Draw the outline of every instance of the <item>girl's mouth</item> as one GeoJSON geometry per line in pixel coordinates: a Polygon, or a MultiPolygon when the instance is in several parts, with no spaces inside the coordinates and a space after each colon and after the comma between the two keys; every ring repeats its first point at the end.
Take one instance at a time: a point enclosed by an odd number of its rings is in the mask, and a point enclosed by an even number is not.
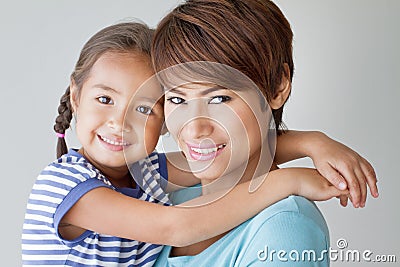
{"type": "Polygon", "coordinates": [[[120,151],[129,146],[130,145],[131,145],[130,143],[122,140],[122,138],[114,139],[108,138],[104,136],[98,135],[97,135],[102,144],[107,148],[113,151],[120,151]]]}
{"type": "Polygon", "coordinates": [[[189,153],[192,159],[201,161],[205,161],[210,160],[218,156],[223,150],[226,146],[226,144],[212,145],[211,147],[210,145],[206,146],[202,146],[194,144],[186,143],[189,149],[189,153]]]}

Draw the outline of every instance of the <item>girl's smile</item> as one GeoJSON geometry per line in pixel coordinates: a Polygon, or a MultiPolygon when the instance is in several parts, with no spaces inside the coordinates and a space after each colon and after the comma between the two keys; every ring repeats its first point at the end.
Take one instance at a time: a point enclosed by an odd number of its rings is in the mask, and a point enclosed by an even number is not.
{"type": "Polygon", "coordinates": [[[93,66],[89,76],[83,85],[78,95],[74,84],[71,85],[71,100],[76,116],[76,129],[78,138],[84,150],[84,156],[111,179],[116,178],[116,173],[128,173],[127,161],[134,162],[145,157],[154,150],[158,140],[163,120],[163,110],[159,100],[162,91],[158,83],[153,83],[153,79],[148,80],[154,73],[149,62],[149,58],[132,53],[123,53],[107,52],[98,59],[93,66]]]}
{"type": "Polygon", "coordinates": [[[128,142],[127,142],[122,139],[122,137],[114,138],[116,137],[106,137],[98,134],[97,136],[104,147],[112,151],[123,151],[121,150],[126,149],[132,144],[128,142]]]}

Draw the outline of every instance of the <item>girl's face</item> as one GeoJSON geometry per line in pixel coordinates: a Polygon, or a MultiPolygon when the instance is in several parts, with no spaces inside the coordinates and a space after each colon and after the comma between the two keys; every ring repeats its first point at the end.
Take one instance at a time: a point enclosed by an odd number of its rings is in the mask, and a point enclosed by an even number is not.
{"type": "Polygon", "coordinates": [[[166,92],[164,108],[167,128],[173,136],[186,157],[193,173],[204,182],[213,180],[235,171],[243,172],[247,165],[257,160],[261,150],[262,142],[266,135],[268,124],[267,112],[262,111],[260,104],[260,97],[255,90],[234,91],[210,84],[199,84],[194,83],[178,87],[166,92]]]}
{"type": "Polygon", "coordinates": [[[144,87],[140,87],[147,79],[151,77],[154,73],[148,58],[137,54],[119,53],[108,52],[101,56],[93,66],[89,76],[83,85],[79,97],[73,84],[71,88],[71,100],[76,118],[76,130],[78,138],[83,148],[84,155],[97,167],[104,171],[105,167],[111,169],[120,168],[126,169],[125,154],[129,161],[136,161],[145,157],[155,149],[163,120],[163,108],[159,101],[161,90],[159,84],[155,81],[146,82],[144,87]]]}

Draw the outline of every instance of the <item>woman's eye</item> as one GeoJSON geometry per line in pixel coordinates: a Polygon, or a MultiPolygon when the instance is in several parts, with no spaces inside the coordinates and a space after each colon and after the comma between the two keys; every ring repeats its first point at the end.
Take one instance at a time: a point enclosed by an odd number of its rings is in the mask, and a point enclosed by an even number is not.
{"type": "Polygon", "coordinates": [[[172,103],[177,105],[180,104],[184,103],[186,101],[182,98],[178,97],[171,97],[166,100],[172,103]]]}
{"type": "Polygon", "coordinates": [[[139,106],[136,108],[136,112],[137,111],[141,113],[146,115],[150,115],[152,112],[152,108],[151,108],[147,106],[139,106]]]}
{"type": "Polygon", "coordinates": [[[218,104],[229,101],[230,99],[231,101],[231,97],[227,96],[216,96],[212,98],[209,102],[211,104],[218,104]]]}
{"type": "Polygon", "coordinates": [[[106,96],[101,96],[96,99],[100,102],[100,103],[110,105],[114,104],[113,100],[110,97],[106,96]]]}

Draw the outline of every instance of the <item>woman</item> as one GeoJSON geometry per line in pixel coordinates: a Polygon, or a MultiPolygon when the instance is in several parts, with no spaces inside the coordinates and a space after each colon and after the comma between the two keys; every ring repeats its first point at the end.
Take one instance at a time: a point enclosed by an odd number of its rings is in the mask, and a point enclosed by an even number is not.
{"type": "MultiPolygon", "coordinates": [[[[161,21],[156,31],[152,49],[153,63],[166,90],[165,114],[167,126],[188,160],[190,168],[201,181],[202,188],[186,189],[173,195],[171,200],[176,204],[200,194],[207,195],[224,188],[228,190],[236,183],[243,183],[269,170],[269,164],[259,164],[271,161],[271,137],[270,122],[272,117],[275,127],[281,132],[283,107],[290,94],[294,67],[292,57],[292,33],[289,23],[276,5],[269,1],[261,0],[248,1],[244,0],[227,1],[217,0],[189,0],[177,7],[161,21]],[[226,177],[233,173],[233,177],[241,177],[240,181],[233,181],[226,177]],[[260,95],[265,96],[266,102],[261,99],[260,95]],[[237,71],[246,76],[238,76],[237,71]]],[[[293,266],[328,266],[329,232],[325,221],[315,204],[301,197],[292,196],[277,203],[229,232],[190,246],[179,248],[165,247],[155,266],[241,266],[258,265],[279,266],[284,263],[293,266]]],[[[272,163],[271,170],[277,167],[272,163]]]]}

